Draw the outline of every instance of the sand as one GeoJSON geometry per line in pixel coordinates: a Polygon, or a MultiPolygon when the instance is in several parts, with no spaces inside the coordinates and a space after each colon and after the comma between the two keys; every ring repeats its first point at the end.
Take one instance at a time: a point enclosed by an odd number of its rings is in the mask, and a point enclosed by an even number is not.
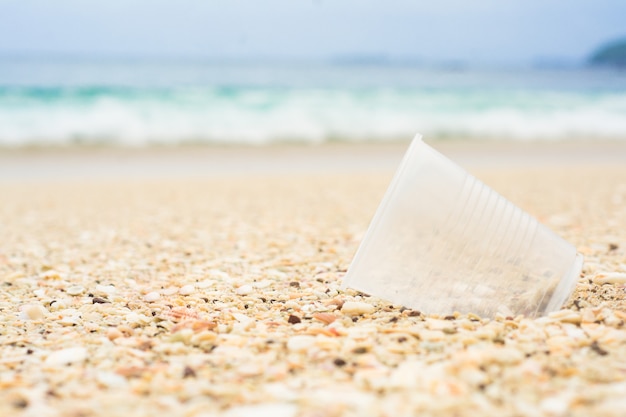
{"type": "Polygon", "coordinates": [[[626,148],[622,145],[464,145],[449,143],[440,147],[495,189],[576,245],[586,258],[582,278],[564,309],[542,318],[504,317],[489,319],[467,314],[433,316],[339,287],[340,282],[407,144],[263,148],[238,150],[136,150],[28,151],[5,151],[0,158],[0,415],[65,416],[152,416],[157,414],[183,416],[385,416],[389,415],[524,416],[620,416],[626,408],[626,182],[626,148]]]}

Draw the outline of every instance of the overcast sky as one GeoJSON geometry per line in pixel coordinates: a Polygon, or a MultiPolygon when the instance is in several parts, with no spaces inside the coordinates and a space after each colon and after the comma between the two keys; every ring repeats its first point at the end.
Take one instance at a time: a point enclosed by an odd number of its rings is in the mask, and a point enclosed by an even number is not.
{"type": "Polygon", "coordinates": [[[457,60],[473,62],[526,63],[537,59],[554,58],[574,61],[584,59],[592,49],[611,38],[626,37],[626,1],[622,0],[377,0],[219,0],[0,0],[0,54],[32,54],[41,53],[89,55],[224,57],[244,58],[248,57],[321,58],[349,55],[404,57],[438,61],[457,60]]]}

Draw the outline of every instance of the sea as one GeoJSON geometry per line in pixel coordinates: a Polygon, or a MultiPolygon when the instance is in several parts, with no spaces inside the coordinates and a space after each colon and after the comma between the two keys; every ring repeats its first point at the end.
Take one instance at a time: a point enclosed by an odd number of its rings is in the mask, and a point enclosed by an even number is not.
{"type": "Polygon", "coordinates": [[[462,64],[437,64],[332,60],[310,62],[302,61],[100,58],[33,56],[0,57],[0,147],[98,145],[139,147],[150,145],[221,144],[319,143],[333,141],[390,141],[410,139],[418,132],[431,139],[547,140],[626,140],[626,71],[575,66],[470,66],[462,64]]]}

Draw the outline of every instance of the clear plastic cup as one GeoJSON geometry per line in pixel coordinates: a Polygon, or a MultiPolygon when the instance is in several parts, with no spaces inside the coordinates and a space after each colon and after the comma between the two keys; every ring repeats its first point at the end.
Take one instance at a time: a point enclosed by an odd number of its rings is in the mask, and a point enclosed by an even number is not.
{"type": "Polygon", "coordinates": [[[492,317],[497,313],[514,316],[519,314],[534,317],[560,308],[572,292],[582,268],[582,257],[573,246],[422,141],[419,134],[412,142],[381,203],[343,281],[343,285],[426,313],[450,314],[456,311],[492,317]]]}

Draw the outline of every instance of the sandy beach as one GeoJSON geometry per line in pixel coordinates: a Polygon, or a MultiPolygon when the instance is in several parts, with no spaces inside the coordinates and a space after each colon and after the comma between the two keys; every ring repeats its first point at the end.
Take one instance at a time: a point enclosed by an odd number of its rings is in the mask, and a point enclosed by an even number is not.
{"type": "Polygon", "coordinates": [[[343,277],[408,143],[234,148],[7,150],[0,152],[0,415],[47,416],[290,416],[622,416],[626,407],[626,147],[619,142],[521,143],[465,143],[450,141],[432,145],[575,245],[586,258],[582,277],[564,309],[541,318],[510,317],[482,318],[470,314],[430,315],[339,287],[343,277]]]}

